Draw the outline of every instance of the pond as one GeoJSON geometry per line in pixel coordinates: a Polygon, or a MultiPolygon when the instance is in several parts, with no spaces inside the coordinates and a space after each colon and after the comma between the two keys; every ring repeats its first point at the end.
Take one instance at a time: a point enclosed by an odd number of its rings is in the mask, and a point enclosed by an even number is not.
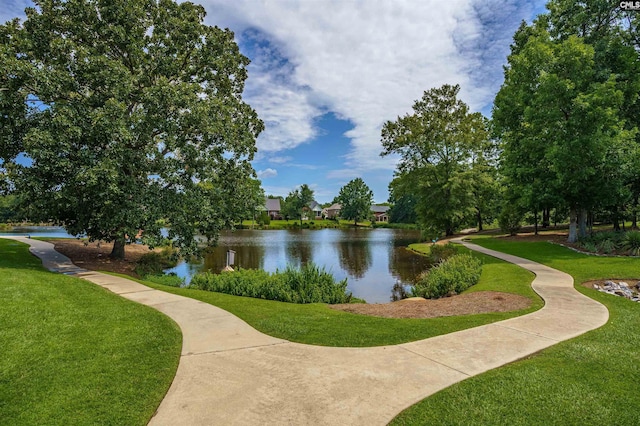
{"type": "Polygon", "coordinates": [[[411,285],[416,276],[427,268],[426,259],[407,250],[406,246],[419,240],[419,231],[384,229],[337,229],[303,230],[240,230],[222,233],[217,247],[201,262],[184,262],[165,272],[173,272],[189,281],[193,274],[206,270],[219,273],[226,265],[226,254],[228,250],[235,250],[235,265],[247,269],[262,269],[272,272],[290,265],[297,267],[311,261],[329,271],[339,280],[348,278],[348,289],[356,297],[364,299],[369,303],[385,303],[390,301],[394,285],[399,283],[405,287],[411,285]]]}
{"type": "Polygon", "coordinates": [[[9,236],[28,236],[54,238],[75,238],[71,235],[62,227],[58,226],[15,226],[8,230],[4,230],[0,231],[0,236],[6,235],[9,236]]]}

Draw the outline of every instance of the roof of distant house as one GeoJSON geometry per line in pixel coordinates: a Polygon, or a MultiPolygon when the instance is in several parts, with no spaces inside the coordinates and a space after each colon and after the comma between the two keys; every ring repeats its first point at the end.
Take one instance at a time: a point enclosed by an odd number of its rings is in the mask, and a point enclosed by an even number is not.
{"type": "Polygon", "coordinates": [[[319,203],[314,200],[309,203],[309,208],[313,211],[322,211],[322,208],[319,203]]]}
{"type": "Polygon", "coordinates": [[[372,205],[371,207],[371,211],[375,213],[386,213],[389,209],[390,208],[389,206],[381,205],[372,205]]]}
{"type": "Polygon", "coordinates": [[[338,203],[334,203],[334,204],[327,208],[327,210],[341,210],[342,205],[338,203]]]}
{"type": "Polygon", "coordinates": [[[269,211],[280,211],[281,209],[280,203],[280,199],[278,198],[267,198],[265,202],[266,209],[269,211]]]}

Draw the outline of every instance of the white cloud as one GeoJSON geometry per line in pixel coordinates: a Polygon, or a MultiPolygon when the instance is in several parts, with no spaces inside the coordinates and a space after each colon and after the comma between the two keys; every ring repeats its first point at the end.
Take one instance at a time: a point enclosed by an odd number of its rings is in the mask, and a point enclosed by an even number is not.
{"type": "Polygon", "coordinates": [[[285,164],[291,162],[294,158],[290,156],[273,156],[275,157],[271,157],[267,160],[271,163],[278,164],[285,164]]]}
{"type": "MultiPolygon", "coordinates": [[[[491,7],[485,7],[482,0],[350,0],[309,0],[294,2],[287,0],[256,1],[252,0],[208,0],[209,9],[241,28],[257,28],[286,62],[287,79],[265,76],[251,76],[247,85],[257,88],[248,99],[267,122],[268,129],[259,141],[259,148],[275,151],[292,148],[315,137],[313,120],[327,110],[353,122],[354,128],[345,135],[351,140],[350,152],[344,159],[345,167],[362,171],[374,169],[394,169],[395,159],[380,157],[380,130],[384,122],[411,111],[412,103],[422,96],[423,91],[447,83],[461,85],[461,98],[475,110],[486,108],[491,102],[502,72],[500,60],[504,61],[512,34],[521,19],[529,19],[534,6],[515,0],[490,0],[491,7]],[[490,57],[476,52],[488,49],[496,54],[490,57]],[[493,30],[488,38],[485,26],[490,24],[493,30]],[[492,61],[492,67],[485,67],[487,60],[492,61]],[[482,75],[488,70],[492,75],[482,75]]],[[[257,74],[270,68],[259,65],[255,68],[257,74]]]]}
{"type": "Polygon", "coordinates": [[[278,173],[276,169],[268,168],[267,169],[258,171],[256,172],[259,179],[264,179],[268,178],[275,177],[279,174],[278,173]]]}
{"type": "MultiPolygon", "coordinates": [[[[486,109],[501,81],[501,66],[504,62],[513,33],[522,19],[529,19],[534,11],[539,12],[545,0],[522,1],[516,0],[300,0],[199,0],[207,9],[206,23],[230,28],[236,32],[237,39],[253,46],[250,55],[252,59],[244,97],[265,122],[266,128],[258,140],[258,148],[272,164],[295,165],[285,156],[275,154],[311,141],[320,134],[315,121],[329,111],[353,124],[353,128],[345,134],[350,141],[348,153],[335,168],[346,170],[329,172],[333,179],[351,172],[353,176],[381,169],[395,169],[396,159],[392,157],[381,158],[380,130],[385,121],[392,120],[410,111],[414,101],[422,96],[423,91],[447,83],[462,85],[461,98],[475,110],[486,109]]],[[[13,0],[0,13],[0,18],[5,20],[21,12],[30,2],[13,0]]]]}

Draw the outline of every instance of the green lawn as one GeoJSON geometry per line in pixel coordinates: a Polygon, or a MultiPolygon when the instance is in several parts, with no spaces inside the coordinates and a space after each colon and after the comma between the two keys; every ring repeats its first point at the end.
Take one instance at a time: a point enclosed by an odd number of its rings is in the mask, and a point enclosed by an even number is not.
{"type": "Polygon", "coordinates": [[[313,304],[301,305],[235,296],[205,291],[169,287],[147,282],[142,282],[151,287],[197,299],[224,309],[243,319],[252,326],[266,334],[296,342],[316,345],[350,347],[364,347],[396,344],[423,339],[520,315],[541,308],[542,302],[529,286],[534,275],[518,267],[488,256],[477,254],[484,262],[483,271],[479,284],[468,291],[490,290],[512,292],[530,298],[533,302],[529,309],[504,313],[496,313],[428,319],[391,319],[352,314],[333,310],[322,304],[313,304]]]}
{"type": "Polygon", "coordinates": [[[176,324],[158,311],[126,300],[87,281],[45,271],[40,261],[29,253],[26,244],[0,238],[0,349],[0,425],[91,425],[95,424],[146,425],[172,382],[179,360],[182,336],[176,324]]]}
{"type": "MultiPolygon", "coordinates": [[[[443,425],[639,425],[640,413],[637,403],[640,386],[640,304],[577,286],[578,290],[606,305],[610,313],[610,320],[605,326],[571,340],[556,345],[526,359],[469,379],[446,389],[420,402],[399,415],[391,424],[402,425],[438,424],[443,425]]],[[[577,284],[591,279],[612,278],[640,278],[640,258],[607,258],[583,255],[553,244],[542,242],[515,242],[498,239],[478,239],[473,241],[485,247],[531,259],[571,274],[577,284]]]]}

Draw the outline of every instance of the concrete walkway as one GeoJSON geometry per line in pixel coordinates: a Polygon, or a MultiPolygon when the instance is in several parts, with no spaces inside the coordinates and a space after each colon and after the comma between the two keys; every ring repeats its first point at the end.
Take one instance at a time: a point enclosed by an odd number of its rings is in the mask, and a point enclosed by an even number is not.
{"type": "Polygon", "coordinates": [[[53,250],[53,244],[18,237],[14,239],[30,244],[33,253],[42,259],[45,267],[60,272],[74,274],[104,287],[128,299],[154,307],[174,319],[183,331],[182,355],[174,382],[150,423],[154,425],[266,424],[325,425],[384,425],[402,410],[428,396],[459,381],[522,358],[555,344],[599,327],[608,321],[608,312],[605,307],[574,290],[572,276],[531,261],[489,250],[473,244],[463,243],[466,247],[516,264],[535,273],[533,288],[546,301],[543,308],[528,315],[407,344],[369,348],[334,348],[297,344],[262,334],[228,312],[202,302],[152,289],[129,280],[77,268],[66,258],[53,250]]]}

